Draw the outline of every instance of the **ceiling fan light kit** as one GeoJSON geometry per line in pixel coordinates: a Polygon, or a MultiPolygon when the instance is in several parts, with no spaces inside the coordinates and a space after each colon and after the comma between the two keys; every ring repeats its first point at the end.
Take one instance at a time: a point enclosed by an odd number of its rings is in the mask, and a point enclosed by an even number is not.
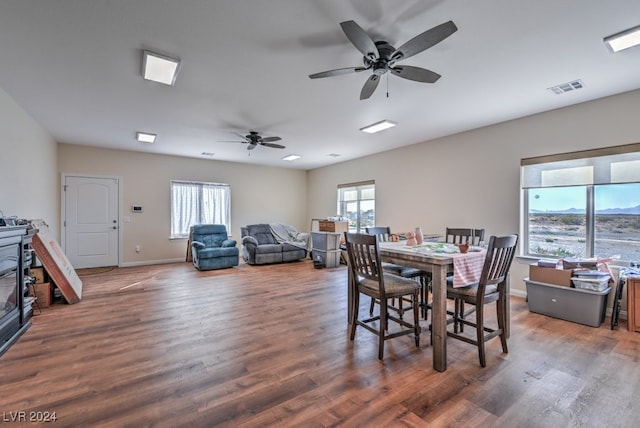
{"type": "Polygon", "coordinates": [[[360,100],[368,99],[373,93],[379,84],[380,77],[389,72],[402,78],[424,83],[435,83],[441,76],[437,73],[420,67],[397,65],[397,62],[411,57],[439,43],[458,30],[453,21],[445,22],[422,33],[405,43],[397,49],[385,41],[375,41],[354,21],[344,21],[340,25],[344,33],[351,42],[363,55],[363,66],[351,67],[335,69],[309,75],[310,79],[322,78],[371,70],[371,74],[361,89],[360,100]]]}
{"type": "Polygon", "coordinates": [[[273,143],[276,141],[280,141],[281,137],[276,136],[268,137],[263,137],[256,131],[249,131],[249,134],[243,136],[238,134],[241,138],[245,139],[241,141],[220,141],[218,142],[233,143],[239,143],[248,144],[247,150],[253,150],[259,145],[271,148],[282,149],[286,147],[279,144],[273,143]]]}

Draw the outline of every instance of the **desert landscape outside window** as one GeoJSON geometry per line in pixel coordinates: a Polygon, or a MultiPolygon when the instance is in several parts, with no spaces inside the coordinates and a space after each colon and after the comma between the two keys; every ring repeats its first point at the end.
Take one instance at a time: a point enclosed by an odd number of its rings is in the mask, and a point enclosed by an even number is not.
{"type": "Polygon", "coordinates": [[[622,261],[632,262],[640,261],[640,183],[625,184],[527,189],[528,207],[528,243],[527,254],[555,258],[572,257],[615,257],[622,261]]]}

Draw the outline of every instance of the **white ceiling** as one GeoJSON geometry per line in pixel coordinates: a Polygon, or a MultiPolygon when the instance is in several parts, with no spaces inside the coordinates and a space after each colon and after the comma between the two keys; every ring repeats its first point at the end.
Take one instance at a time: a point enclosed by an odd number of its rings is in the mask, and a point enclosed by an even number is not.
{"type": "Polygon", "coordinates": [[[640,24],[640,0],[545,0],[529,1],[497,0],[179,0],[0,0],[0,86],[59,142],[203,158],[202,152],[216,153],[211,159],[305,169],[310,169],[581,102],[640,88],[640,46],[613,55],[603,44],[602,38],[640,24]],[[384,39],[397,46],[432,27],[452,19],[459,30],[439,44],[400,63],[430,69],[443,76],[435,85],[415,82],[392,76],[384,78],[370,100],[360,101],[358,96],[369,72],[311,80],[309,74],[341,67],[360,66],[363,57],[340,30],[340,21],[354,20],[376,40],[384,39]],[[174,88],[141,79],[142,49],[148,49],[183,59],[183,63],[174,88]],[[237,139],[251,129],[268,136],[281,136],[285,150],[258,147],[250,153],[243,144],[218,142],[237,139]],[[399,122],[399,126],[375,135],[363,134],[359,128],[383,119],[399,122]],[[556,96],[546,88],[580,78],[585,88],[556,96]],[[156,144],[140,144],[134,139],[136,130],[158,133],[156,144]],[[280,159],[290,153],[304,156],[291,164],[280,159]]]}

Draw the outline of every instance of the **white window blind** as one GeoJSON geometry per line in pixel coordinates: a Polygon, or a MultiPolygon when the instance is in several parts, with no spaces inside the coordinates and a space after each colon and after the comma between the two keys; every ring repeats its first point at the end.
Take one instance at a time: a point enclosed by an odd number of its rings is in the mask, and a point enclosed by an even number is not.
{"type": "Polygon", "coordinates": [[[178,238],[188,237],[190,227],[195,224],[222,224],[226,226],[227,232],[231,234],[230,215],[230,185],[226,184],[199,182],[171,181],[171,238],[178,238]]]}
{"type": "Polygon", "coordinates": [[[618,184],[640,182],[640,143],[621,146],[556,155],[522,159],[521,164],[521,187],[525,189],[529,188],[574,186],[608,184],[618,184]]]}

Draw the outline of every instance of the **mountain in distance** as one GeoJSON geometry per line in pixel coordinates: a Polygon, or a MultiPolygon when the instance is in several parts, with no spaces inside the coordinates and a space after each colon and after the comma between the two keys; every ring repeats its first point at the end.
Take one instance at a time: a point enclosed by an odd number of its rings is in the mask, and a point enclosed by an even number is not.
{"type": "MultiPolygon", "coordinates": [[[[608,215],[640,215],[640,205],[626,208],[610,208],[596,211],[596,214],[608,215]]],[[[543,214],[585,214],[585,209],[569,208],[571,209],[559,210],[549,210],[545,211],[541,210],[531,210],[532,213],[543,214]]]]}

